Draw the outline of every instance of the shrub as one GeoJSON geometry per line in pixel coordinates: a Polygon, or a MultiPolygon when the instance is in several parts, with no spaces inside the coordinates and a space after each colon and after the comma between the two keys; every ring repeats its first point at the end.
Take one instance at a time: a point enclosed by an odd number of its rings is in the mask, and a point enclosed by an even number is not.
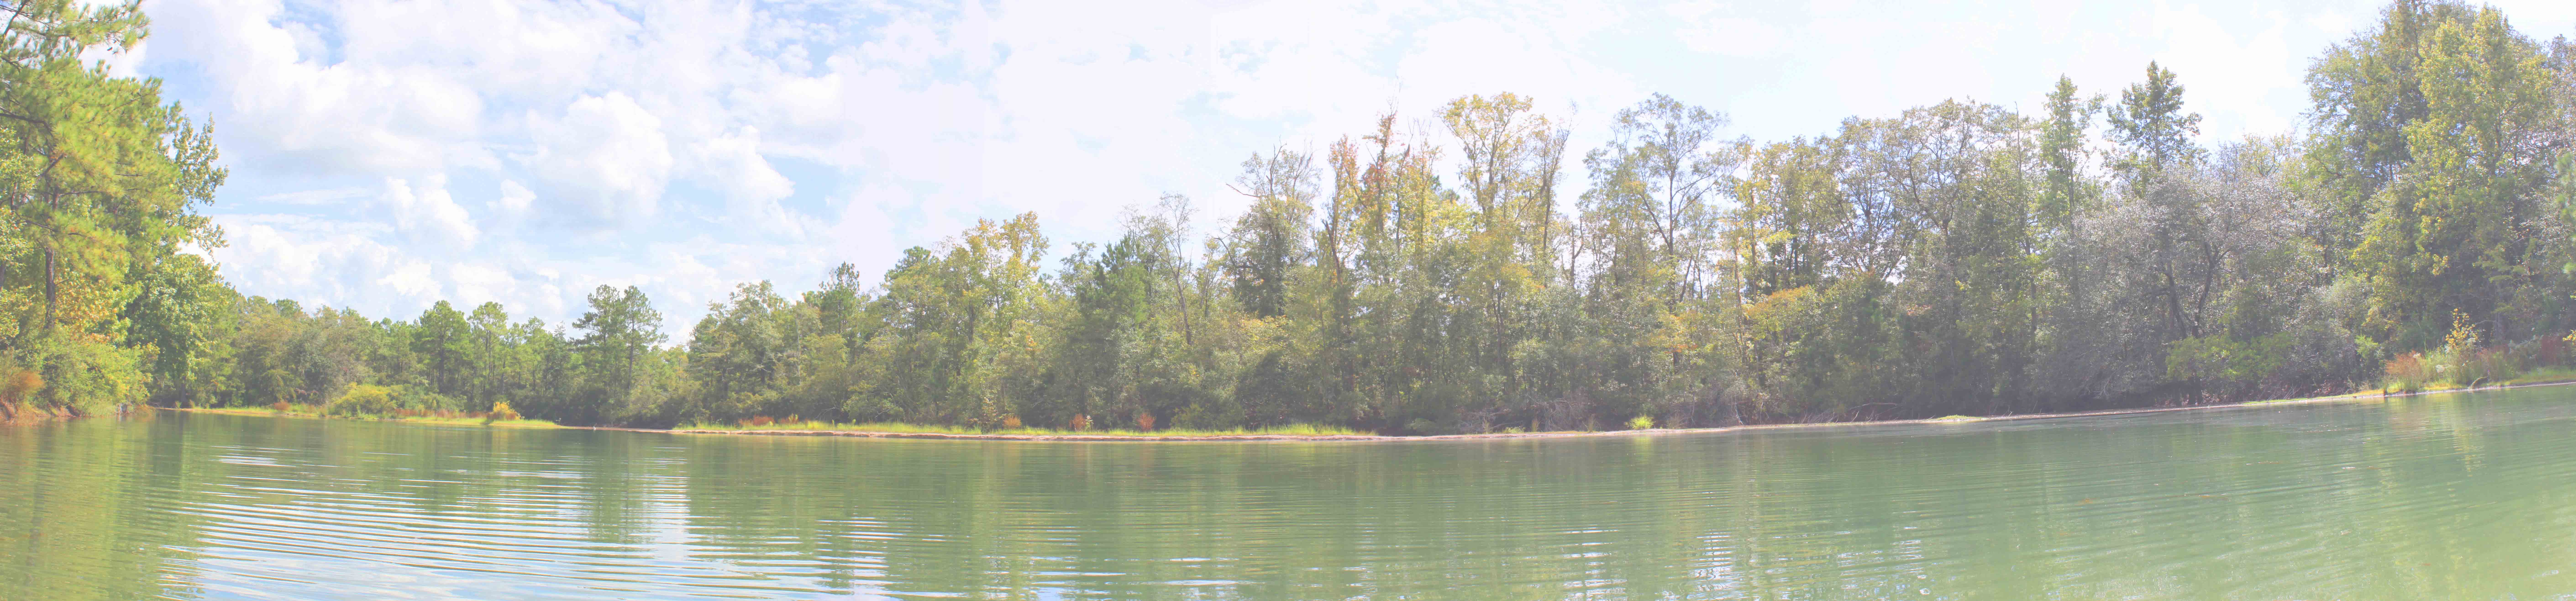
{"type": "Polygon", "coordinates": [[[393,400],[396,391],[388,387],[372,385],[355,385],[342,395],[326,404],[322,410],[325,415],[345,417],[367,417],[393,415],[398,407],[393,400]]]}
{"type": "Polygon", "coordinates": [[[273,411],[279,413],[288,413],[291,409],[291,405],[285,401],[277,401],[268,407],[273,411]]]}
{"type": "Polygon", "coordinates": [[[2513,378],[2521,372],[2522,366],[2515,356],[2506,349],[2489,348],[2467,353],[2462,363],[2462,368],[2455,379],[2457,383],[2464,385],[2494,384],[2513,378]]]}
{"type": "Polygon", "coordinates": [[[1023,427],[1023,423],[1016,414],[1005,415],[1001,422],[1001,426],[1005,429],[1019,429],[1023,427]]]}
{"type": "Polygon", "coordinates": [[[1193,430],[1221,430],[1243,426],[1249,421],[1238,405],[1217,401],[1191,403],[1175,414],[1171,421],[1174,427],[1193,430]]]}
{"type": "Polygon", "coordinates": [[[496,402],[491,411],[484,415],[484,422],[488,424],[497,421],[511,421],[523,419],[520,413],[515,410],[508,402],[496,402]]]}
{"type": "Polygon", "coordinates": [[[1156,423],[1155,419],[1151,412],[1145,411],[1138,411],[1136,418],[1136,423],[1140,431],[1152,431],[1156,423]]]}
{"type": "Polygon", "coordinates": [[[390,400],[394,405],[403,409],[414,410],[423,415],[435,415],[458,409],[463,405],[456,399],[436,392],[427,385],[415,385],[386,387],[391,391],[390,400]]]}
{"type": "Polygon", "coordinates": [[[0,362],[0,402],[15,404],[23,403],[44,387],[45,383],[40,374],[34,370],[20,368],[13,364],[0,362]]]}
{"type": "Polygon", "coordinates": [[[1650,416],[1644,415],[1639,415],[1627,422],[1627,428],[1631,430],[1640,430],[1651,429],[1655,427],[1654,419],[1650,416]]]}
{"type": "Polygon", "coordinates": [[[1080,431],[1089,429],[1091,423],[1087,415],[1081,415],[1077,414],[1067,423],[1067,429],[1073,431],[1080,431]]]}
{"type": "Polygon", "coordinates": [[[2479,345],[2480,337],[2475,325],[2463,310],[2453,309],[2453,325],[2445,338],[2444,349],[2454,354],[2465,354],[2479,345]]]}
{"type": "Polygon", "coordinates": [[[2387,379],[2387,388],[2403,392],[2412,392],[2422,390],[2434,377],[2434,366],[2425,361],[2422,353],[2409,353],[2397,357],[2387,362],[2384,369],[2387,379]]]}

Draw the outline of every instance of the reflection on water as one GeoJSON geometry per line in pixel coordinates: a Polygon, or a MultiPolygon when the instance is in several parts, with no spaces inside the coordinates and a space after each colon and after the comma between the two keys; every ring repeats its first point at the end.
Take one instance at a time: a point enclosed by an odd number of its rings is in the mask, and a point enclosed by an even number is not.
{"type": "Polygon", "coordinates": [[[0,599],[712,598],[933,597],[1006,598],[1342,598],[1346,597],[1795,599],[2532,598],[2576,592],[2576,401],[2573,386],[2348,404],[1960,425],[1865,427],[1727,434],[1469,442],[1329,443],[1003,443],[493,429],[170,414],[139,420],[0,427],[0,599]]]}

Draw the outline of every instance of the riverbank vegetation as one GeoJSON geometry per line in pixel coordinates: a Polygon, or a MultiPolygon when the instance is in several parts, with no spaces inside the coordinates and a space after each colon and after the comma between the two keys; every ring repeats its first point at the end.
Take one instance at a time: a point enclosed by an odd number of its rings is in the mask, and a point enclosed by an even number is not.
{"type": "Polygon", "coordinates": [[[1601,145],[1583,150],[1538,100],[1507,93],[1457,98],[1432,115],[1388,115],[1313,152],[1285,147],[1251,154],[1234,186],[1250,207],[1215,222],[1180,195],[1139,205],[1116,240],[1053,245],[1034,214],[980,223],[935,246],[914,248],[875,280],[844,264],[810,292],[746,282],[676,338],[642,289],[599,287],[573,324],[513,319],[501,304],[437,304],[410,320],[234,293],[190,247],[222,243],[195,213],[223,177],[204,135],[144,83],[50,62],[75,57],[28,33],[83,26],[106,32],[81,43],[112,46],[141,31],[132,9],[51,8],[12,30],[0,111],[7,152],[0,179],[0,370],[38,381],[6,404],[81,412],[130,401],[179,406],[339,405],[355,413],[516,410],[567,425],[752,427],[777,420],[967,431],[1227,431],[1299,428],[1417,434],[1663,427],[2074,411],[2482,385],[2567,375],[2576,259],[2568,192],[2576,187],[2576,43],[2518,32],[2497,9],[2406,0],[2314,59],[2305,78],[2314,104],[2301,131],[2202,145],[2185,75],[2149,63],[2139,80],[2092,93],[2061,77],[2034,113],[1958,98],[1779,141],[1729,137],[1729,115],[1658,94],[1616,111],[1601,145]],[[65,137],[90,122],[45,121],[48,87],[74,84],[121,91],[124,130],[65,137]],[[92,194],[129,171],[44,167],[54,155],[150,164],[153,175],[92,194]]]}
{"type": "Polygon", "coordinates": [[[775,420],[759,417],[740,421],[691,423],[675,426],[674,430],[713,432],[784,432],[789,431],[972,435],[1031,436],[1085,435],[1090,436],[1211,437],[1234,436],[1341,436],[1365,435],[1370,433],[1346,428],[1303,424],[1252,429],[1197,429],[1179,428],[1145,429],[1108,427],[1083,429],[1026,427],[1005,425],[993,428],[952,425],[932,425],[892,422],[853,424],[807,421],[775,420]]]}
{"type": "Polygon", "coordinates": [[[351,411],[340,407],[279,403],[263,407],[198,407],[184,409],[188,411],[219,414],[327,419],[344,419],[402,421],[431,424],[550,428],[560,426],[550,421],[527,419],[504,405],[491,411],[470,412],[447,410],[423,410],[391,408],[378,412],[351,411]]]}

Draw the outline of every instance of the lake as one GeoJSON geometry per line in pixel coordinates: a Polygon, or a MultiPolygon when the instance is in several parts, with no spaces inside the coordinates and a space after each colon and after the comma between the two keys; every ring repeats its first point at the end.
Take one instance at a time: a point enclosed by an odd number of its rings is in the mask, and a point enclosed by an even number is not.
{"type": "Polygon", "coordinates": [[[1419,442],[1049,443],[742,436],[457,427],[176,413],[0,428],[0,599],[851,598],[2080,599],[2532,599],[2576,591],[2576,389],[2549,387],[2374,401],[1943,425],[1881,425],[1669,435],[1419,442]]]}

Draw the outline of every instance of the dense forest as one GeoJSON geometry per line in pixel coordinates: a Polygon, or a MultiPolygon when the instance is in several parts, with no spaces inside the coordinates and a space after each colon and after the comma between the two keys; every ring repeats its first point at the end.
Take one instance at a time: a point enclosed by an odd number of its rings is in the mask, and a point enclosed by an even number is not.
{"type": "Polygon", "coordinates": [[[2576,188],[2576,43],[2526,36],[2491,7],[2399,0],[2362,31],[2315,57],[2305,79],[2314,104],[2301,131],[2203,146],[2183,75],[2148,63],[2139,82],[2094,94],[2061,77],[2037,114],[1955,99],[1774,142],[1728,136],[1729,115],[1658,95],[1617,111],[1603,146],[1584,150],[1533,99],[1507,93],[1456,98],[1435,115],[1389,115],[1316,151],[1281,148],[1251,154],[1233,187],[1251,206],[1231,222],[1203,223],[1191,199],[1172,195],[1133,209],[1115,241],[1051,245],[1034,214],[981,223],[933,247],[914,248],[873,282],[845,264],[811,292],[747,282],[680,336],[672,336],[643,290],[600,287],[577,322],[514,321],[503,306],[438,304],[409,321],[236,293],[199,252],[223,242],[199,213],[225,178],[208,135],[146,80],[113,77],[81,52],[132,45],[146,25],[137,8],[28,1],[0,44],[0,365],[0,410],[93,414],[133,405],[224,406],[365,402],[417,410],[489,411],[498,406],[562,423],[654,426],[778,419],[1005,427],[1230,429],[1312,424],[1411,434],[1995,414],[2281,398],[2442,381],[2474,385],[2565,362],[2576,284],[2569,191],[2576,188]]]}

